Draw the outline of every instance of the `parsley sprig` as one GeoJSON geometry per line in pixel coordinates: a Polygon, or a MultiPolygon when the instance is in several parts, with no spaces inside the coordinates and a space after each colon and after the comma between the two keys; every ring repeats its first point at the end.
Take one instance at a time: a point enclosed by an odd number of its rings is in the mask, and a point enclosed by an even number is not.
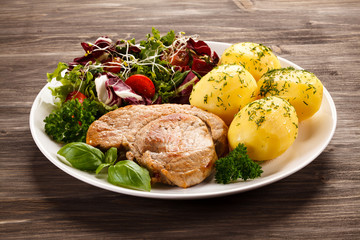
{"type": "Polygon", "coordinates": [[[216,182],[219,183],[226,184],[235,181],[240,178],[245,181],[249,179],[253,179],[261,176],[262,170],[260,165],[250,159],[247,153],[247,149],[244,144],[240,144],[225,157],[221,158],[216,161],[215,166],[216,171],[215,178],[216,182]]]}
{"type": "Polygon", "coordinates": [[[61,143],[80,142],[85,142],[86,138],[86,134],[89,127],[91,123],[97,119],[102,113],[99,112],[99,103],[88,99],[85,99],[81,104],[78,99],[74,99],[64,103],[62,106],[56,109],[48,116],[44,119],[45,125],[45,132],[57,142],[61,143]]]}

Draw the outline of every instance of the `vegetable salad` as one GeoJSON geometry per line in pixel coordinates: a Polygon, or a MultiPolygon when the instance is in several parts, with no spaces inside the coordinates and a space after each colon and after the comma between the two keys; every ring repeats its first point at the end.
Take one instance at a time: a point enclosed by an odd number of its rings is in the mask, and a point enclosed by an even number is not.
{"type": "Polygon", "coordinates": [[[54,87],[50,87],[52,94],[57,101],[57,109],[45,119],[45,132],[56,141],[62,143],[67,143],[77,141],[84,141],[86,132],[89,124],[100,116],[107,112],[129,104],[143,104],[180,103],[184,104],[189,103],[189,97],[193,86],[203,76],[215,67],[219,60],[218,55],[203,41],[198,40],[198,36],[187,36],[182,33],[175,34],[173,30],[160,37],[160,32],[153,28],[152,33],[147,35],[145,39],[136,44],[135,39],[114,41],[107,37],[100,37],[94,43],[82,42],[81,45],[85,51],[84,55],[76,58],[70,63],[60,62],[54,72],[47,75],[49,82],[61,82],[54,87]]]}
{"type": "MultiPolygon", "coordinates": [[[[189,104],[189,98],[195,84],[218,64],[220,57],[203,41],[199,40],[197,35],[189,36],[171,31],[162,37],[158,30],[153,28],[152,33],[147,35],[145,39],[136,44],[135,39],[114,41],[107,37],[99,37],[94,43],[82,42],[81,45],[84,50],[85,54],[68,63],[60,62],[54,72],[47,75],[48,80],[52,94],[55,99],[56,109],[45,118],[45,132],[55,141],[64,145],[58,152],[59,159],[78,169],[98,174],[107,170],[107,179],[110,183],[123,187],[146,191],[151,191],[151,180],[148,170],[129,160],[118,160],[117,148],[111,148],[105,153],[85,143],[87,131],[92,122],[96,120],[105,113],[130,104],[141,104],[145,105],[167,103],[189,104]]],[[[240,178],[244,180],[256,178],[260,176],[262,172],[261,167],[247,156],[247,147],[240,143],[237,148],[227,156],[219,159],[215,165],[216,171],[215,179],[217,183],[225,184],[240,178]]]]}

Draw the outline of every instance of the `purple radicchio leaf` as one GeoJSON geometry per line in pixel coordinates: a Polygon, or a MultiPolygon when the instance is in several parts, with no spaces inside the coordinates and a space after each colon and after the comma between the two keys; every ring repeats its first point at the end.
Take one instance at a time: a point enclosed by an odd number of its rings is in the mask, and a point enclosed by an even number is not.
{"type": "Polygon", "coordinates": [[[203,41],[195,41],[191,38],[189,38],[189,40],[187,42],[187,48],[194,50],[198,55],[206,55],[211,57],[212,53],[212,52],[209,46],[203,41]]]}
{"type": "Polygon", "coordinates": [[[132,45],[129,47],[129,51],[132,52],[138,53],[142,51],[141,50],[139,47],[132,45]]]}
{"type": "Polygon", "coordinates": [[[91,62],[95,62],[96,60],[93,55],[89,54],[81,57],[79,57],[74,59],[72,63],[71,61],[69,64],[69,66],[78,65],[83,65],[83,66],[87,64],[87,63],[91,61],[91,62]]]}
{"type": "Polygon", "coordinates": [[[190,68],[187,64],[186,66],[174,66],[174,70],[176,71],[185,72],[190,70],[190,68]]]}
{"type": "Polygon", "coordinates": [[[113,87],[109,86],[109,79],[106,73],[105,75],[101,75],[95,79],[95,82],[97,94],[99,101],[105,104],[106,105],[111,107],[115,105],[120,106],[122,102],[121,98],[117,96],[115,92],[113,87]]]}
{"type": "Polygon", "coordinates": [[[201,76],[203,76],[205,75],[215,67],[217,65],[211,64],[213,63],[208,62],[205,60],[196,56],[193,56],[193,60],[191,69],[196,72],[201,76]]]}
{"type": "Polygon", "coordinates": [[[161,96],[157,96],[156,99],[151,103],[154,104],[161,104],[162,102],[162,97],[161,96]]]}
{"type": "Polygon", "coordinates": [[[81,65],[85,65],[90,61],[95,62],[96,60],[102,62],[104,62],[109,56],[109,52],[114,51],[114,47],[111,39],[105,36],[106,37],[100,37],[96,40],[94,44],[83,42],[81,44],[85,52],[85,55],[81,57],[76,58],[68,65],[75,65],[79,64],[81,65]]]}
{"type": "Polygon", "coordinates": [[[191,94],[193,87],[200,79],[198,77],[193,71],[189,71],[189,72],[181,84],[176,90],[176,97],[171,100],[171,102],[181,104],[189,104],[189,98],[191,94]]]}
{"type": "Polygon", "coordinates": [[[95,42],[93,46],[93,49],[91,53],[98,61],[103,62],[108,58],[110,52],[114,50],[114,46],[112,46],[112,40],[109,38],[105,36],[106,37],[99,37],[95,42]]]}
{"type": "Polygon", "coordinates": [[[99,101],[103,102],[105,105],[112,106],[116,105],[119,106],[124,102],[134,105],[144,104],[146,105],[151,104],[151,100],[147,98],[141,96],[137,94],[132,90],[130,86],[129,86],[117,76],[110,73],[107,73],[102,75],[95,79],[96,88],[98,96],[99,101]]]}
{"type": "Polygon", "coordinates": [[[129,86],[119,78],[113,74],[107,73],[107,74],[109,78],[109,85],[113,88],[116,95],[128,103],[134,105],[143,104],[147,103],[146,102],[143,97],[137,94],[132,90],[130,86],[129,86]]]}
{"type": "Polygon", "coordinates": [[[213,69],[217,64],[219,62],[219,58],[216,52],[211,50],[211,48],[203,41],[199,41],[195,42],[191,37],[187,42],[187,48],[188,48],[193,51],[192,58],[192,64],[191,69],[196,72],[201,76],[203,76],[213,69]]]}

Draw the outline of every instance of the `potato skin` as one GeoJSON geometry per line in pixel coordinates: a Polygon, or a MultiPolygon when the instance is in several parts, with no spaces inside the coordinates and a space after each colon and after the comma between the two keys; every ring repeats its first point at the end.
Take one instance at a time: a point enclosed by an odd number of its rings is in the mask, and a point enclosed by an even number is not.
{"type": "Polygon", "coordinates": [[[296,109],[299,121],[302,121],[311,117],[318,111],[322,103],[323,91],[323,86],[321,82],[314,74],[304,70],[297,70],[291,67],[289,67],[270,71],[262,76],[262,78],[258,81],[259,91],[259,97],[276,96],[283,98],[290,102],[296,109]]]}
{"type": "Polygon", "coordinates": [[[249,72],[245,68],[240,65],[222,65],[215,68],[203,77],[201,79],[194,87],[189,99],[190,104],[215,114],[222,118],[227,125],[229,125],[237,112],[248,103],[256,99],[258,94],[258,88],[255,80],[249,72]]]}
{"type": "Polygon", "coordinates": [[[247,148],[249,157],[253,160],[257,160],[262,161],[274,159],[282,154],[292,145],[296,138],[298,133],[298,120],[295,109],[289,102],[281,98],[272,96],[254,101],[245,106],[235,117],[230,125],[228,133],[228,138],[231,149],[234,149],[239,143],[243,143],[247,148]]]}
{"type": "Polygon", "coordinates": [[[240,43],[234,44],[225,50],[221,56],[219,64],[241,64],[252,74],[257,82],[263,74],[270,70],[274,69],[281,68],[280,62],[276,56],[273,53],[271,49],[261,44],[247,42],[240,43]]]}

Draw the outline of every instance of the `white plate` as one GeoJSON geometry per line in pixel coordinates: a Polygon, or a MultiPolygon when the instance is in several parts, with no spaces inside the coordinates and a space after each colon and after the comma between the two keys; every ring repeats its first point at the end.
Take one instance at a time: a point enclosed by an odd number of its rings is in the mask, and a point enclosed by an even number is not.
{"type": "MultiPolygon", "coordinates": [[[[299,135],[294,143],[284,154],[277,158],[262,164],[263,173],[261,177],[254,180],[242,181],[225,185],[215,183],[214,178],[210,177],[200,184],[187,189],[183,189],[178,187],[165,186],[160,184],[153,186],[151,192],[138,191],[124,188],[113,185],[107,182],[104,176],[99,176],[78,170],[71,167],[58,160],[56,154],[61,146],[50,139],[44,131],[44,118],[49,114],[52,109],[52,105],[47,102],[51,102],[52,97],[47,84],[37,96],[33,104],[30,115],[30,129],[35,142],[43,154],[54,164],[63,171],[76,178],[87,183],[101,188],[120,193],[130,195],[141,197],[165,199],[190,199],[215,197],[228,195],[246,191],[264,186],[282,179],[298,171],[313,161],[326,147],[330,141],[335,131],[337,118],[335,105],[328,91],[324,87],[324,96],[320,110],[311,118],[300,123],[299,126],[299,135]]],[[[214,42],[208,42],[211,48],[217,52],[219,56],[230,44],[214,42]]],[[[300,67],[285,59],[279,57],[282,67],[292,66],[297,69],[301,69],[300,67]]]]}

